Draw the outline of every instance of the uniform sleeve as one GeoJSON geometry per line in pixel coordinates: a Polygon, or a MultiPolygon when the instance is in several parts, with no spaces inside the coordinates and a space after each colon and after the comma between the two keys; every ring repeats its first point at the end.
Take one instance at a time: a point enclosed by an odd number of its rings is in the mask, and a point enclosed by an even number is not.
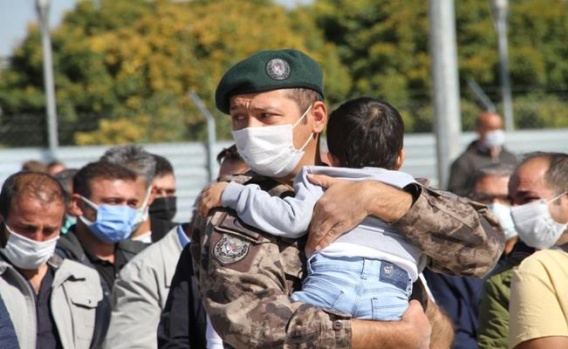
{"type": "Polygon", "coordinates": [[[137,259],[127,264],[121,271],[115,282],[112,295],[112,310],[109,328],[105,342],[105,348],[124,348],[128,347],[147,348],[154,348],[156,341],[156,331],[160,318],[161,310],[156,282],[152,280],[156,278],[150,268],[146,268],[137,264],[137,259]]]}
{"type": "Polygon", "coordinates": [[[510,291],[510,278],[512,271],[508,270],[489,278],[485,283],[479,310],[479,328],[478,332],[479,344],[479,348],[483,349],[502,348],[507,348],[507,335],[509,314],[508,310],[510,291]]]}
{"type": "Polygon", "coordinates": [[[306,172],[302,169],[294,185],[295,197],[289,197],[281,198],[277,196],[272,196],[257,185],[252,184],[244,185],[231,182],[225,189],[222,196],[222,202],[224,206],[234,209],[242,220],[246,223],[273,235],[291,238],[297,238],[302,236],[306,233],[311,220],[314,206],[316,202],[323,193],[323,189],[310,183],[305,176],[306,172]]]}
{"type": "Polygon", "coordinates": [[[294,302],[288,297],[294,289],[298,289],[301,283],[302,261],[296,242],[290,242],[249,229],[239,224],[237,219],[228,212],[219,211],[209,218],[196,220],[191,246],[200,288],[207,312],[215,329],[226,343],[236,348],[351,348],[351,321],[345,316],[328,313],[319,308],[300,302],[294,302]]]}
{"type": "Polygon", "coordinates": [[[446,192],[430,189],[417,184],[413,184],[404,188],[414,196],[415,201],[407,213],[398,221],[392,224],[402,235],[422,249],[430,259],[430,268],[435,271],[450,274],[481,277],[489,272],[496,263],[504,247],[505,238],[497,220],[490,213],[486,206],[446,192]]]}

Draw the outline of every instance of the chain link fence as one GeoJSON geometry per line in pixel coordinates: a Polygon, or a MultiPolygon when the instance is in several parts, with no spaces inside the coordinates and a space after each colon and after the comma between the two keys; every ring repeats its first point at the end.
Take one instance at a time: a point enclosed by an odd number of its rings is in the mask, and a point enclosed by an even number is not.
{"type": "MultiPolygon", "coordinates": [[[[514,115],[515,129],[522,130],[568,128],[568,93],[544,93],[536,91],[514,96],[514,115]]],[[[48,143],[47,120],[45,114],[29,114],[7,115],[0,115],[0,146],[4,148],[35,147],[46,147],[48,143]]],[[[100,114],[87,113],[72,117],[68,117],[60,114],[58,118],[58,136],[59,144],[63,146],[84,145],[78,135],[96,132],[111,132],[106,130],[100,131],[101,121],[106,119],[100,114]]],[[[433,132],[433,105],[428,97],[414,99],[414,103],[399,105],[393,103],[401,112],[405,121],[406,130],[408,134],[433,132]]],[[[177,118],[156,118],[156,120],[167,120],[169,129],[188,130],[174,134],[165,132],[163,137],[153,138],[152,143],[205,141],[205,120],[200,124],[188,125],[183,117],[177,118]]],[[[466,90],[462,92],[461,111],[461,122],[463,132],[474,131],[474,123],[476,117],[482,109],[481,105],[474,100],[470,92],[466,90]]],[[[119,133],[128,133],[136,129],[150,129],[145,131],[150,131],[161,126],[157,124],[150,126],[140,124],[134,119],[127,121],[114,128],[112,132],[119,133]]],[[[230,140],[229,127],[226,116],[217,113],[217,137],[221,140],[230,140]]],[[[488,95],[493,102],[499,99],[499,95],[488,95]]],[[[495,103],[496,112],[501,112],[500,103],[495,103]]],[[[143,109],[140,114],[148,114],[143,109]]],[[[134,140],[142,142],[148,140],[134,140]]],[[[92,142],[88,144],[102,144],[92,142]]],[[[135,135],[140,133],[131,133],[135,135]]]]}

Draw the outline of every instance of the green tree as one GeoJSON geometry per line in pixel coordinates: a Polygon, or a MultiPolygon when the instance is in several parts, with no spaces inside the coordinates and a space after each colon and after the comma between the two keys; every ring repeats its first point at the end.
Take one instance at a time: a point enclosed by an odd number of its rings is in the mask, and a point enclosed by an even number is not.
{"type": "MultiPolygon", "coordinates": [[[[373,95],[390,101],[401,110],[409,132],[428,131],[432,128],[431,87],[429,41],[428,2],[419,0],[316,0],[308,9],[315,14],[317,23],[323,30],[326,39],[336,45],[342,61],[349,69],[353,82],[349,95],[373,95]]],[[[509,53],[511,74],[514,96],[521,102],[526,94],[537,89],[543,91],[544,95],[566,94],[568,89],[568,63],[565,59],[568,48],[568,32],[567,3],[562,0],[519,0],[510,2],[509,31],[509,53]]],[[[462,98],[462,124],[470,131],[479,109],[472,108],[476,99],[467,86],[467,80],[472,79],[479,83],[495,102],[500,101],[497,42],[489,1],[469,0],[455,1],[459,73],[462,98]]],[[[532,114],[537,121],[533,126],[552,127],[559,125],[546,117],[547,109],[540,105],[532,114]]],[[[525,119],[521,108],[518,120],[525,119]]],[[[529,126],[523,122],[518,126],[529,126]]]]}
{"type": "MultiPolygon", "coordinates": [[[[351,83],[346,68],[342,66],[333,45],[325,42],[313,23],[299,21],[309,18],[301,15],[291,16],[285,8],[266,0],[242,0],[196,1],[180,3],[164,0],[154,1],[102,0],[100,9],[93,9],[91,2],[79,2],[76,9],[65,17],[64,23],[53,32],[58,107],[62,144],[79,144],[197,140],[205,137],[204,120],[186,95],[189,90],[196,91],[211,110],[215,110],[213,101],[215,85],[228,66],[258,50],[291,47],[307,51],[335,74],[325,82],[328,97],[331,101],[342,99],[351,83]]],[[[5,74],[11,79],[4,79],[0,86],[0,101],[7,112],[14,114],[24,110],[41,114],[44,106],[41,76],[41,52],[37,43],[39,39],[36,29],[32,29],[28,38],[12,59],[10,68],[5,74]]],[[[228,118],[216,113],[219,138],[230,138],[228,118]]]]}

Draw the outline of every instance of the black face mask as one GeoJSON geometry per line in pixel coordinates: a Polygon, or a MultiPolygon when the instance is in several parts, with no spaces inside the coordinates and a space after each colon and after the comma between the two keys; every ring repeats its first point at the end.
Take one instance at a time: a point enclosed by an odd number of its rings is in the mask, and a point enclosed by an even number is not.
{"type": "Polygon", "coordinates": [[[169,197],[155,198],[153,202],[149,208],[149,214],[151,218],[154,218],[171,221],[176,214],[177,210],[176,204],[177,198],[176,196],[171,196],[169,197]]]}

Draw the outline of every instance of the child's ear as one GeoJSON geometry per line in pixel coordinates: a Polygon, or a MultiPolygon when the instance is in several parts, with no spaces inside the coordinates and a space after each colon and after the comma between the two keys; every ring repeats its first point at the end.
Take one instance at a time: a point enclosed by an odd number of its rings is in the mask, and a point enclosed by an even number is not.
{"type": "Polygon", "coordinates": [[[397,158],[396,164],[395,165],[394,170],[397,170],[401,168],[403,164],[405,159],[405,150],[403,149],[401,149],[397,158]]]}

